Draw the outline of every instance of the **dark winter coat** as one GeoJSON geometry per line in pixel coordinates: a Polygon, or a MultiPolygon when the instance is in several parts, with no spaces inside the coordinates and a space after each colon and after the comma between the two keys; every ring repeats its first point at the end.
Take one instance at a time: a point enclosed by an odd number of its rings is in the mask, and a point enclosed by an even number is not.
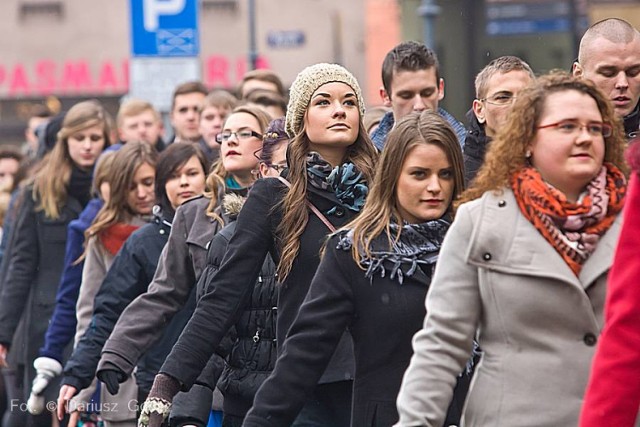
{"type": "MultiPolygon", "coordinates": [[[[131,301],[146,290],[154,275],[161,252],[167,241],[172,223],[160,217],[156,217],[153,222],[145,225],[131,235],[126,241],[116,256],[96,296],[94,309],[90,325],[75,347],[72,355],[66,364],[62,383],[71,385],[80,390],[89,387],[94,377],[102,348],[120,315],[131,301]]],[[[140,372],[135,376],[139,385],[146,372],[140,372]]],[[[188,319],[189,313],[182,316],[184,323],[188,319]]],[[[155,376],[155,372],[146,375],[147,383],[150,375],[155,376]]],[[[145,384],[147,391],[151,384],[145,384]]],[[[170,333],[170,326],[166,332],[170,333]]]]}
{"type": "Polygon", "coordinates": [[[57,292],[55,308],[45,336],[44,346],[40,350],[40,356],[52,358],[62,363],[65,349],[72,342],[76,329],[77,322],[76,313],[76,305],[82,280],[82,272],[85,261],[76,262],[84,253],[85,231],[91,224],[103,204],[102,200],[95,198],[89,202],[78,218],[70,222],[67,231],[67,239],[64,260],[64,268],[57,292]]]}
{"type": "MultiPolygon", "coordinates": [[[[250,408],[256,392],[271,372],[277,358],[276,331],[278,286],[276,280],[275,266],[270,256],[267,256],[247,304],[243,307],[243,311],[238,322],[234,326],[236,339],[227,357],[224,370],[219,380],[209,386],[213,389],[216,384],[224,396],[223,413],[243,418],[250,408]]],[[[212,239],[208,257],[208,264],[198,284],[200,288],[212,281],[212,277],[218,270],[230,239],[236,228],[236,222],[231,222],[212,239]]],[[[198,289],[199,296],[212,290],[198,289]]]]}
{"type": "MultiPolygon", "coordinates": [[[[201,298],[194,314],[160,371],[176,378],[186,390],[192,385],[216,348],[231,326],[238,322],[243,313],[243,308],[251,293],[262,268],[265,257],[270,253],[276,265],[280,259],[279,237],[276,230],[283,217],[281,202],[287,190],[286,186],[277,179],[263,179],[255,183],[237,221],[236,231],[230,241],[220,268],[208,287],[213,290],[201,298]]],[[[317,217],[310,212],[307,225],[300,238],[300,250],[289,274],[281,286],[278,300],[277,341],[282,343],[295,318],[307,292],[319,261],[319,251],[329,231],[326,225],[317,217]]],[[[346,332],[342,337],[333,357],[319,382],[324,383],[351,380],[354,374],[353,347],[349,336],[346,332]]],[[[337,228],[353,218],[354,213],[340,203],[335,194],[308,186],[307,197],[327,218],[337,228]]]]}
{"type": "Polygon", "coordinates": [[[464,169],[465,186],[468,187],[471,182],[475,177],[478,171],[484,162],[484,158],[490,141],[485,131],[485,127],[477,120],[473,110],[469,110],[466,115],[468,121],[467,126],[468,131],[463,149],[464,169]]]}
{"type": "Polygon", "coordinates": [[[354,261],[350,250],[337,248],[339,240],[345,234],[341,233],[329,239],[324,257],[317,271],[305,300],[283,346],[283,350],[272,375],[263,385],[256,396],[253,407],[245,419],[245,426],[284,426],[292,422],[310,394],[330,359],[343,332],[348,328],[353,338],[356,365],[351,426],[390,426],[398,420],[395,402],[405,370],[408,366],[413,353],[411,343],[412,337],[422,326],[425,315],[425,299],[431,276],[431,266],[424,270],[418,268],[413,276],[405,276],[402,285],[388,273],[383,277],[376,273],[371,280],[365,277],[365,272],[354,261]]]}
{"type": "Polygon", "coordinates": [[[39,348],[44,344],[44,337],[55,306],[56,294],[64,265],[64,259],[68,224],[82,212],[84,206],[75,198],[68,194],[67,201],[61,209],[59,218],[55,219],[49,218],[43,210],[36,209],[37,203],[32,196],[32,187],[28,185],[25,189],[16,218],[13,241],[8,254],[9,267],[0,299],[0,343],[9,347],[18,364],[24,366],[26,373],[25,380],[29,385],[35,376],[33,362],[39,355],[39,348]],[[24,334],[17,344],[13,342],[14,332],[22,319],[24,334]]]}
{"type": "Polygon", "coordinates": [[[98,370],[112,366],[116,367],[126,374],[131,374],[141,356],[160,338],[163,327],[188,301],[206,264],[207,249],[211,239],[221,228],[217,221],[209,217],[205,213],[210,200],[200,196],[185,203],[177,209],[169,238],[161,254],[155,274],[147,292],[136,298],[123,312],[103,348],[98,370]]]}

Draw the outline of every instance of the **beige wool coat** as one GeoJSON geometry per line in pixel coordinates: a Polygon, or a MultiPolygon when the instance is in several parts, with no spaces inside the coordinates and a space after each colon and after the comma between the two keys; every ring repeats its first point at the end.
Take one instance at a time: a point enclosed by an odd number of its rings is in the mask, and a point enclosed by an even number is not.
{"type": "Polygon", "coordinates": [[[424,326],[413,338],[414,355],[405,374],[397,402],[400,418],[397,426],[442,426],[457,374],[463,369],[471,351],[472,339],[476,336],[484,353],[475,373],[465,406],[462,426],[538,426],[576,426],[598,337],[602,326],[607,278],[621,224],[621,214],[601,238],[577,277],[555,250],[522,214],[510,188],[499,195],[487,191],[480,199],[462,205],[445,239],[426,302],[427,314],[424,326]]]}

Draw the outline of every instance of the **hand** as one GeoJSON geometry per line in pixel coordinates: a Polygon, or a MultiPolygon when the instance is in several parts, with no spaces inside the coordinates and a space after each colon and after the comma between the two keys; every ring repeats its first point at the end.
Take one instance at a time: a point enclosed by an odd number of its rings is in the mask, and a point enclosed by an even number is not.
{"type": "Polygon", "coordinates": [[[69,420],[67,424],[67,427],[77,427],[78,422],[80,418],[80,411],[74,411],[72,412],[71,412],[69,420]]]}
{"type": "Polygon", "coordinates": [[[68,404],[71,399],[78,391],[75,387],[68,385],[63,385],[60,390],[60,392],[57,401],[57,412],[58,420],[62,421],[64,417],[68,404]]]}
{"type": "Polygon", "coordinates": [[[162,399],[151,397],[144,402],[138,422],[138,427],[161,427],[164,421],[170,414],[172,403],[162,399]]]}
{"type": "Polygon", "coordinates": [[[6,361],[6,357],[7,355],[8,349],[5,345],[1,344],[0,345],[0,368],[8,368],[8,365],[6,361]]]}
{"type": "Polygon", "coordinates": [[[127,379],[125,373],[116,369],[104,369],[97,372],[96,376],[106,387],[108,392],[112,395],[116,395],[119,390],[119,383],[127,379]]]}
{"type": "Polygon", "coordinates": [[[27,410],[33,415],[38,415],[42,413],[44,409],[44,397],[41,395],[53,379],[62,373],[63,367],[57,360],[46,357],[40,357],[35,360],[33,365],[36,370],[36,376],[33,381],[30,395],[27,404],[27,410]]]}

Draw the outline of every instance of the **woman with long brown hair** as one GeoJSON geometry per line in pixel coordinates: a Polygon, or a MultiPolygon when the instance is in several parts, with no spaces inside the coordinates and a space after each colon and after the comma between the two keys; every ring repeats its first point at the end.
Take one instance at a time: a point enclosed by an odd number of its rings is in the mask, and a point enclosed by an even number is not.
{"type": "Polygon", "coordinates": [[[622,155],[626,143],[621,124],[606,97],[590,81],[559,73],[544,76],[519,93],[509,120],[493,141],[471,189],[464,193],[454,221],[445,239],[427,300],[424,327],[413,338],[414,353],[398,396],[399,426],[441,426],[458,372],[463,368],[475,337],[483,352],[467,397],[461,423],[472,426],[576,426],[595,348],[601,328],[608,275],[620,226],[620,213],[626,193],[625,164],[622,155]]]}
{"type": "MultiPolygon", "coordinates": [[[[36,372],[32,365],[44,340],[44,336],[55,305],[55,296],[63,267],[68,223],[76,218],[89,201],[93,168],[99,155],[110,142],[109,115],[98,101],[85,101],[74,105],[66,114],[54,148],[43,160],[31,183],[23,190],[19,209],[15,221],[13,243],[6,254],[11,267],[4,278],[0,308],[0,366],[4,364],[7,351],[10,347],[16,370],[25,374],[20,382],[25,392],[25,403],[36,372]],[[20,333],[13,336],[21,322],[20,333]]],[[[47,426],[51,424],[51,414],[47,412],[38,418],[38,425],[47,426]]],[[[48,401],[54,395],[53,386],[45,394],[48,401]]]]}
{"type": "MultiPolygon", "coordinates": [[[[151,425],[157,426],[170,407],[172,398],[179,390],[190,388],[231,325],[236,322],[246,297],[251,292],[265,256],[270,253],[274,259],[281,284],[279,298],[276,338],[281,344],[306,294],[319,261],[319,250],[327,234],[354,217],[362,207],[372,178],[377,152],[363,127],[364,102],[357,80],[343,67],[333,64],[316,64],[301,71],[291,86],[285,129],[291,138],[288,155],[289,169],[282,174],[281,179],[264,179],[256,182],[238,218],[236,231],[231,239],[219,270],[205,289],[213,289],[201,298],[192,318],[157,376],[141,418],[146,424],[151,414],[151,425]]],[[[346,332],[342,337],[332,361],[320,381],[310,402],[297,420],[304,425],[344,426],[349,424],[352,381],[354,374],[353,348],[346,332]]]]}
{"type": "Polygon", "coordinates": [[[411,338],[420,328],[425,314],[424,301],[442,242],[452,220],[452,203],[464,188],[462,152],[453,129],[438,113],[426,110],[405,116],[389,134],[386,147],[380,159],[370,193],[360,215],[328,240],[323,256],[304,302],[289,331],[273,373],[259,390],[243,426],[276,426],[289,425],[317,382],[330,359],[343,332],[348,328],[353,339],[356,369],[351,422],[353,426],[389,426],[398,420],[395,401],[403,375],[412,355],[411,338]]]}

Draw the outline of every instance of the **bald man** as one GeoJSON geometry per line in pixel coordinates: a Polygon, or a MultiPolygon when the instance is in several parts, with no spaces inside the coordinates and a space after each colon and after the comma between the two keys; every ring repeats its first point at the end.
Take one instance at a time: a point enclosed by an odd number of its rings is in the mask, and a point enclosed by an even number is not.
{"type": "Polygon", "coordinates": [[[616,114],[623,119],[626,134],[630,137],[637,135],[640,126],[640,117],[638,103],[640,99],[640,32],[627,22],[621,19],[611,18],[596,22],[586,31],[581,40],[579,50],[578,61],[573,64],[573,76],[583,77],[591,80],[605,93],[612,103],[616,114]]]}

